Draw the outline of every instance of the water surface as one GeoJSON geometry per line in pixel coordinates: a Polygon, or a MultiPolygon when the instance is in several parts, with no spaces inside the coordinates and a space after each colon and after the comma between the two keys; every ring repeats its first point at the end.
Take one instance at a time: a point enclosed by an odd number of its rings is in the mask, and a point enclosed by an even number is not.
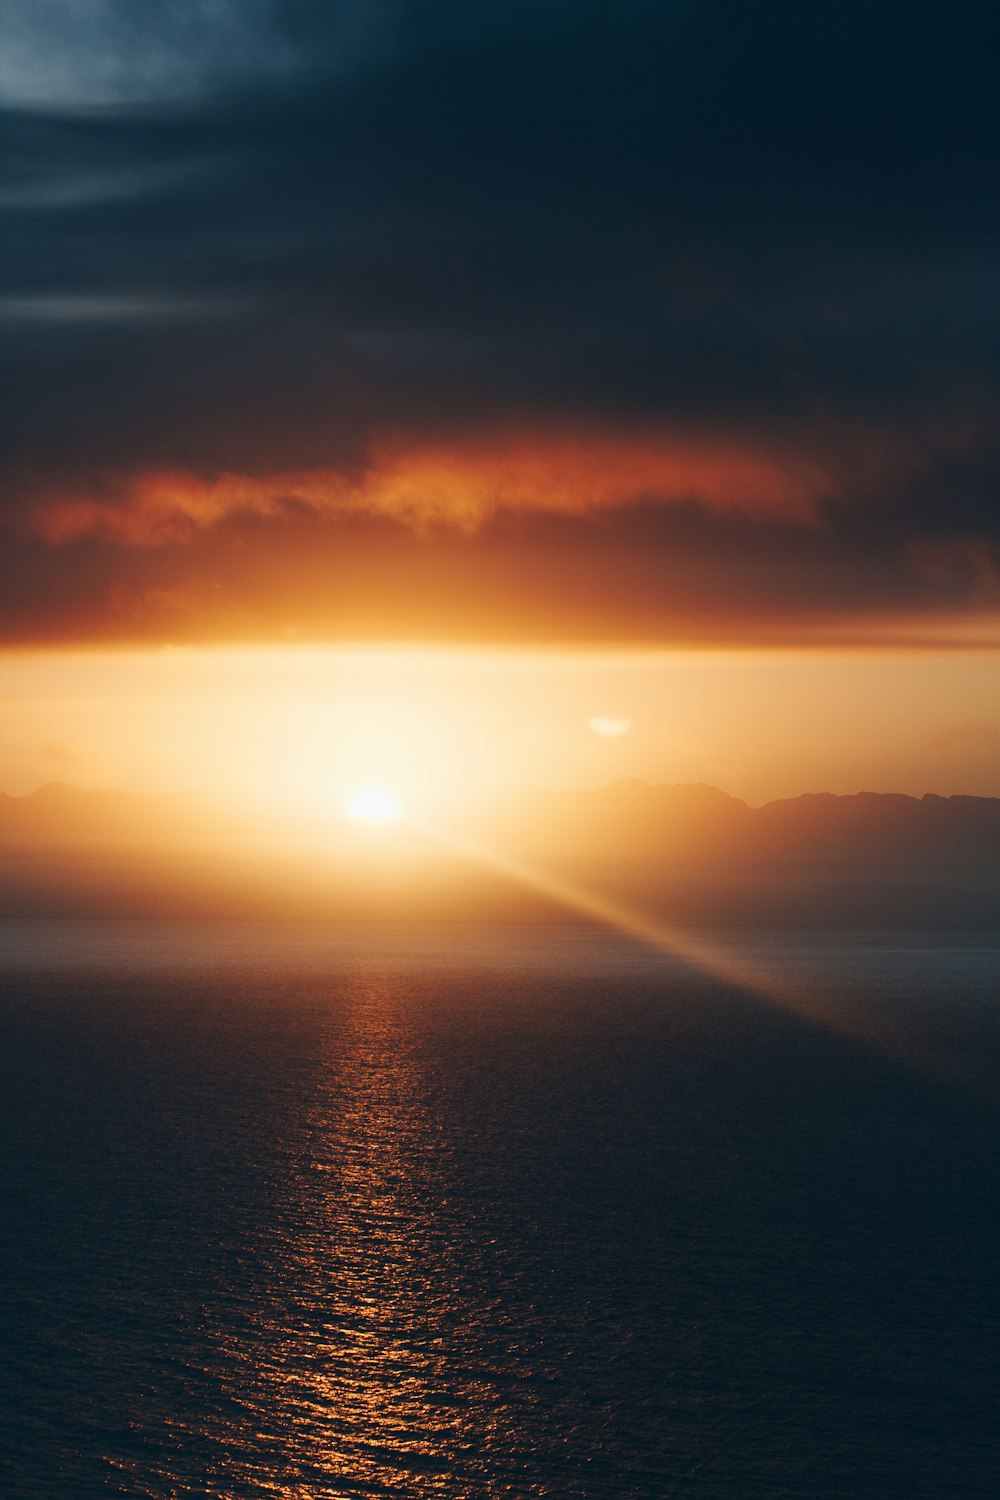
{"type": "Polygon", "coordinates": [[[998,1459],[998,1102],[1000,941],[980,935],[728,933],[717,941],[800,988],[810,1019],[690,966],[589,928],[11,922],[1,924],[0,1046],[4,1143],[2,1242],[6,1381],[0,1491],[16,1500],[101,1496],[194,1497],[572,1497],[577,1500],[804,1500],[994,1496],[998,1459]]]}

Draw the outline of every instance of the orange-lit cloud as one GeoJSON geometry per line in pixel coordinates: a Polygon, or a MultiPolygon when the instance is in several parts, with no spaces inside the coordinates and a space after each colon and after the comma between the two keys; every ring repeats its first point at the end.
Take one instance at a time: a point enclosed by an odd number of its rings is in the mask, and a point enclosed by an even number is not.
{"type": "MultiPolygon", "coordinates": [[[[356,639],[728,641],[966,635],[1000,612],[1000,450],[995,226],[982,190],[996,160],[990,27],[901,26],[892,7],[809,8],[782,0],[762,27],[750,8],[620,2],[614,6],[446,5],[434,26],[414,23],[420,5],[360,7],[379,16],[346,39],[339,6],[283,6],[282,45],[253,5],[231,25],[205,21],[149,70],[109,4],[101,27],[24,23],[24,66],[9,68],[0,204],[8,249],[1,275],[0,641],[356,639]]],[[[153,20],[141,56],[164,40],[153,20]]]]}
{"type": "Polygon", "coordinates": [[[131,546],[155,546],[183,540],[237,515],[278,516],[296,507],[321,514],[361,514],[393,519],[415,528],[443,523],[471,533],[499,512],[538,512],[577,516],[651,497],[661,502],[697,501],[713,512],[735,511],[757,516],[809,520],[830,484],[829,468],[818,460],[730,441],[642,436],[636,438],[596,436],[517,437],[442,445],[387,446],[377,450],[368,466],[357,476],[323,469],[252,475],[224,473],[211,477],[182,472],[147,472],[125,479],[107,496],[61,496],[42,503],[33,521],[48,542],[59,543],[90,534],[131,546]]]}
{"type": "Polygon", "coordinates": [[[948,482],[968,459],[968,432],[928,428],[922,448],[893,435],[830,423],[800,431],[631,427],[479,428],[473,433],[373,440],[354,462],[334,452],[310,467],[232,465],[83,470],[12,493],[0,605],[0,637],[10,642],[184,640],[744,642],[995,642],[1000,630],[996,551],[982,531],[944,535],[919,519],[927,479],[920,466],[931,448],[948,482]]]}

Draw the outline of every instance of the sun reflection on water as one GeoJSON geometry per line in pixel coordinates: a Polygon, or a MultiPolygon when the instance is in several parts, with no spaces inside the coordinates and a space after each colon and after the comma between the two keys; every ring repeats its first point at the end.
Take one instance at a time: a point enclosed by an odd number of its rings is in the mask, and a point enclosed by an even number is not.
{"type": "Polygon", "coordinates": [[[242,1407],[254,1438],[234,1444],[241,1457],[234,1478],[250,1492],[292,1498],[387,1493],[418,1497],[447,1493],[508,1494],[507,1487],[493,1488],[481,1472],[496,1393],[481,1371],[455,1364],[456,1336],[466,1343],[477,1315],[474,1300],[461,1295],[462,1271],[454,1265],[456,1235],[448,1219],[442,1164],[449,1148],[434,1113],[416,1042],[401,1004],[378,979],[360,982],[343,1029],[331,1036],[330,1072],[311,1111],[293,1201],[287,1206],[271,1256],[272,1297],[254,1315],[243,1340],[223,1339],[221,1370],[230,1400],[242,1407]]]}

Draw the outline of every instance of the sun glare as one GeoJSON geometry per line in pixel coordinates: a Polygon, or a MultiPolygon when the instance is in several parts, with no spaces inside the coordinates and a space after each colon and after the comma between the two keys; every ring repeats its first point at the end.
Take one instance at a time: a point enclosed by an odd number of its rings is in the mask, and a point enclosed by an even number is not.
{"type": "Polygon", "coordinates": [[[348,802],[346,810],[349,816],[360,821],[381,823],[390,821],[398,817],[400,812],[400,805],[395,796],[385,790],[375,789],[367,789],[357,792],[348,802]]]}

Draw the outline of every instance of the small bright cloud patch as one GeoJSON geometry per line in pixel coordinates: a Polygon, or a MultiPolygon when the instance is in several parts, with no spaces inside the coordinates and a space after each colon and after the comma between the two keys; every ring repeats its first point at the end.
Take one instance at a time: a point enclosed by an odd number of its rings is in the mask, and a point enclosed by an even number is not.
{"type": "Polygon", "coordinates": [[[603,737],[613,738],[623,735],[630,729],[632,721],[628,718],[593,717],[588,720],[589,728],[595,733],[603,737]]]}

